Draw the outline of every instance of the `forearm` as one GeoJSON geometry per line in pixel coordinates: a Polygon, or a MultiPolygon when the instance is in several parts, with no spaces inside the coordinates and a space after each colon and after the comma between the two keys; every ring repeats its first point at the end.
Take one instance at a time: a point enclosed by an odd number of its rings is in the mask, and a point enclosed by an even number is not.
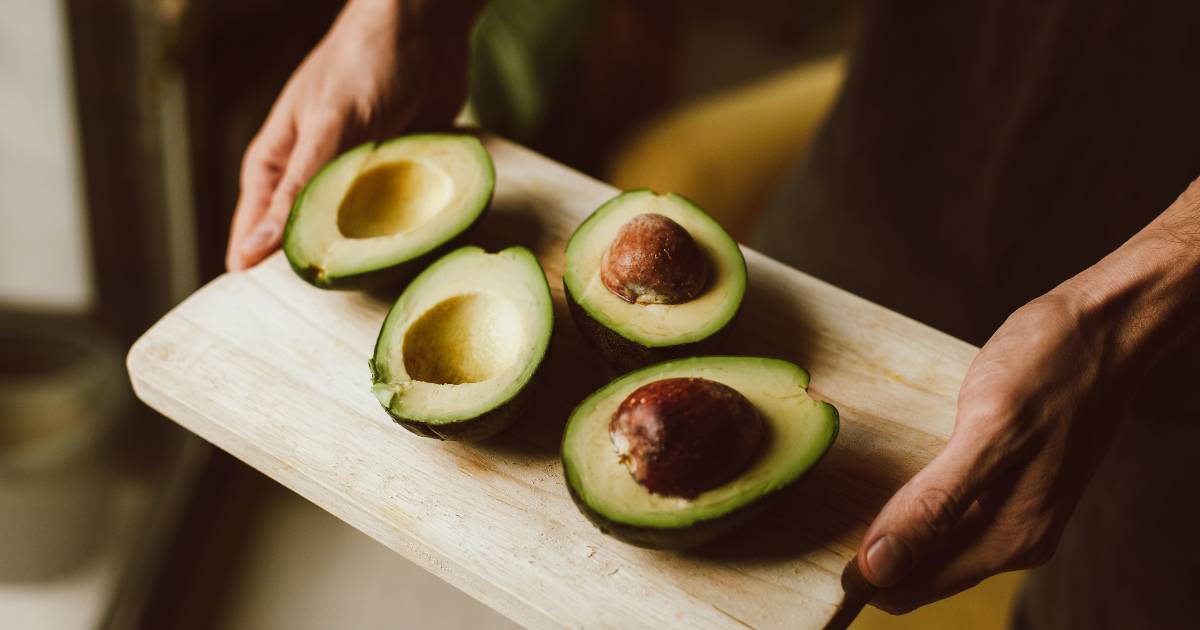
{"type": "Polygon", "coordinates": [[[1200,180],[1196,181],[1167,210],[1111,254],[1059,287],[1080,297],[1081,323],[1098,331],[1104,351],[1120,365],[1132,367],[1147,365],[1171,345],[1193,333],[1200,322],[1200,180]]]}

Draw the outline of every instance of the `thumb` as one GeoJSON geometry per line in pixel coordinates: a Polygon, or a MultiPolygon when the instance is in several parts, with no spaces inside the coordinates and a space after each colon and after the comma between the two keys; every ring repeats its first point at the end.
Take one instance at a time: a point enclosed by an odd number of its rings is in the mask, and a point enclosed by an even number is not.
{"type": "Polygon", "coordinates": [[[241,244],[240,252],[248,267],[256,264],[273,252],[281,242],[283,229],[296,196],[312,176],[336,153],[340,139],[339,127],[333,120],[300,130],[295,147],[288,159],[283,175],[271,196],[267,211],[261,217],[248,236],[241,244]]]}
{"type": "Polygon", "coordinates": [[[858,568],[865,578],[877,587],[888,587],[903,579],[938,540],[948,535],[980,492],[983,482],[991,473],[991,466],[977,440],[961,438],[957,432],[947,447],[893,496],[872,523],[858,551],[858,568]]]}

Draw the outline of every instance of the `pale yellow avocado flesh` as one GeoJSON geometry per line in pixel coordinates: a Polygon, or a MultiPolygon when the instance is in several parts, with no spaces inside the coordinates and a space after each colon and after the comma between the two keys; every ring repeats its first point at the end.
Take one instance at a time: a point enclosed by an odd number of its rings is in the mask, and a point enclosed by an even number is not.
{"type": "Polygon", "coordinates": [[[717,222],[685,199],[673,194],[657,194],[650,191],[632,191],[621,195],[600,208],[578,229],[568,245],[565,281],[576,302],[596,320],[630,340],[648,347],[670,346],[698,341],[725,325],[735,315],[745,291],[746,275],[744,259],[737,245],[717,222]],[[606,251],[622,226],[635,216],[646,213],[660,214],[677,222],[689,232],[705,254],[709,265],[709,283],[698,297],[682,304],[630,304],[611,292],[600,279],[600,265],[606,251]]]}
{"type": "Polygon", "coordinates": [[[434,424],[473,418],[509,400],[532,378],[548,346],[552,324],[552,305],[544,274],[533,255],[525,248],[510,248],[491,255],[476,247],[465,247],[444,256],[414,280],[392,308],[379,338],[374,355],[375,381],[373,391],[382,404],[397,416],[434,424]]]}
{"type": "Polygon", "coordinates": [[[350,186],[338,209],[338,230],[344,238],[359,239],[387,237],[419,227],[445,209],[453,195],[453,184],[450,176],[437,167],[418,161],[401,159],[375,166],[361,172],[350,186]]]}
{"type": "Polygon", "coordinates": [[[485,149],[472,136],[431,134],[402,137],[379,144],[369,143],[342,154],[318,173],[297,199],[285,246],[294,267],[318,269],[320,274],[336,277],[366,273],[417,257],[441,245],[470,225],[488,204],[495,175],[485,149]]]}
{"type": "Polygon", "coordinates": [[[564,435],[562,455],[569,484],[587,507],[609,520],[630,525],[667,528],[679,528],[722,516],[787,485],[817,463],[832,443],[838,429],[837,411],[829,404],[811,399],[807,392],[809,374],[788,361],[755,357],[719,356],[682,359],[659,364],[628,374],[591,395],[572,414],[564,435]],[[609,423],[617,407],[634,390],[651,382],[674,377],[704,378],[725,384],[742,393],[758,411],[768,427],[768,442],[751,467],[728,482],[690,499],[653,494],[638,484],[620,460],[610,438],[609,423]]]}

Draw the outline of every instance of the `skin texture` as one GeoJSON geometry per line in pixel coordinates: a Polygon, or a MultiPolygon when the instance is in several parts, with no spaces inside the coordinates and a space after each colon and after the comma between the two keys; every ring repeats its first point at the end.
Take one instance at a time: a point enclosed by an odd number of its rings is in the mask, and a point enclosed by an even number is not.
{"type": "Polygon", "coordinates": [[[484,2],[480,0],[456,0],[436,2],[425,0],[353,0],[346,6],[330,30],[292,75],[243,157],[239,198],[232,223],[225,265],[233,272],[255,265],[279,247],[285,222],[297,193],[317,170],[340,152],[369,139],[387,138],[409,130],[444,128],[449,125],[465,100],[469,25],[484,2]]]}
{"type": "Polygon", "coordinates": [[[627,302],[646,304],[678,304],[692,300],[703,291],[708,277],[708,265],[703,253],[689,232],[673,220],[660,214],[648,213],[636,216],[623,225],[605,253],[601,268],[601,280],[610,291],[627,302]]]}
{"type": "Polygon", "coordinates": [[[669,378],[646,384],[633,391],[617,408],[610,423],[610,437],[622,461],[641,485],[654,494],[691,498],[708,489],[722,484],[745,470],[758,452],[766,432],[764,422],[751,404],[741,393],[726,385],[702,378],[669,378]]]}
{"type": "MultiPolygon", "coordinates": [[[[1013,313],[977,355],[960,390],[955,430],[945,450],[890,499],[869,529],[854,561],[856,570],[878,587],[875,604],[899,613],[956,593],[998,572],[1041,565],[1052,554],[1064,526],[1111,439],[1121,412],[1137,385],[1137,379],[1164,349],[1193,332],[1193,322],[1200,322],[1200,184],[1194,183],[1168,210],[1112,254],[1013,313]]],[[[352,0],[329,33],[294,74],[246,154],[226,264],[234,271],[253,265],[276,248],[294,194],[322,163],[366,137],[393,135],[411,127],[446,123],[461,104],[465,85],[467,32],[481,2],[470,1],[352,0]]]]}
{"type": "Polygon", "coordinates": [[[947,447],[889,501],[874,521],[857,553],[857,569],[879,589],[873,603],[889,612],[900,613],[959,592],[998,572],[1040,566],[1051,557],[1068,519],[1109,444],[1139,377],[1164,349],[1191,333],[1200,313],[1200,183],[1194,183],[1170,208],[1116,251],[1083,272],[1013,313],[977,354],[960,389],[956,426],[947,447]]]}

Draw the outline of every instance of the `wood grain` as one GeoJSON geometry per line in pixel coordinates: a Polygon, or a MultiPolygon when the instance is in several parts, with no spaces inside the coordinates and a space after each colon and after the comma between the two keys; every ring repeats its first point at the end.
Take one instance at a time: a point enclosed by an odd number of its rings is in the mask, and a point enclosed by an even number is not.
{"type": "Polygon", "coordinates": [[[574,405],[606,380],[605,370],[577,334],[561,300],[562,251],[570,231],[615,190],[504,140],[486,138],[498,171],[495,203],[473,239],[491,250],[520,243],[538,252],[555,294],[557,324],[545,379],[515,428],[484,444],[441,443],[415,436],[393,424],[370,393],[366,360],[393,294],[321,292],[295,277],[279,254],[250,272],[222,276],[182,303],[147,332],[129,353],[128,366],[137,394],[151,406],[430,571],[526,626],[598,628],[673,627],[718,628],[817,628],[834,620],[840,605],[861,606],[862,596],[843,592],[842,574],[866,526],[888,496],[943,446],[953,421],[956,391],[976,348],[747,250],[751,282],[745,306],[724,351],[785,357],[810,369],[814,396],[832,402],[841,411],[841,434],[825,462],[739,535],[686,555],[637,549],[601,535],[571,506],[556,454],[563,424],[574,405]]]}

